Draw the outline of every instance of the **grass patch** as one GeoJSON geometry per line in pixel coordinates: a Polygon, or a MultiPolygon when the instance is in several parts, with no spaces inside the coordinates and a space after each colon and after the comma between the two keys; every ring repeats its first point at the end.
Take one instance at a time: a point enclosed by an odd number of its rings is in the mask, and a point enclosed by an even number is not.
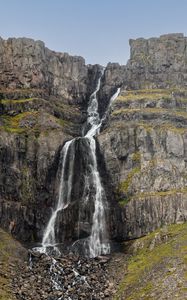
{"type": "Polygon", "coordinates": [[[118,96],[117,101],[123,101],[148,100],[159,100],[161,99],[166,100],[170,99],[174,96],[181,97],[185,102],[186,98],[187,90],[185,89],[176,88],[172,87],[174,88],[162,89],[151,89],[147,88],[147,89],[134,90],[122,91],[122,93],[118,96]]]}
{"type": "Polygon", "coordinates": [[[141,158],[141,154],[138,150],[137,152],[134,152],[132,156],[132,160],[135,162],[140,162],[141,158]]]}
{"type": "Polygon", "coordinates": [[[17,134],[31,132],[38,134],[41,132],[46,132],[50,130],[62,130],[61,126],[62,127],[66,127],[70,126],[70,122],[62,119],[59,119],[47,113],[42,113],[38,111],[34,110],[36,111],[29,111],[18,114],[14,116],[4,115],[0,116],[2,120],[4,125],[0,126],[0,130],[3,130],[10,133],[19,133],[17,134]]]}
{"type": "Polygon", "coordinates": [[[73,125],[71,124],[74,124],[69,121],[62,119],[56,119],[56,121],[57,121],[59,125],[63,127],[73,125]]]}
{"type": "Polygon", "coordinates": [[[156,130],[161,131],[159,132],[164,131],[171,131],[178,134],[182,134],[186,133],[187,129],[187,128],[183,127],[177,127],[173,125],[175,124],[170,123],[156,124],[150,124],[143,122],[137,123],[138,126],[142,126],[147,132],[151,132],[153,129],[156,130]]]}
{"type": "Polygon", "coordinates": [[[122,109],[114,110],[112,113],[113,116],[133,114],[138,113],[142,115],[146,115],[153,114],[160,116],[158,115],[164,114],[168,116],[175,116],[181,117],[185,119],[187,119],[187,112],[186,112],[179,110],[174,109],[176,110],[157,108],[145,108],[141,109],[139,108],[135,108],[131,109],[121,108],[122,109]]]}
{"type": "Polygon", "coordinates": [[[11,116],[5,115],[1,116],[2,119],[4,124],[1,127],[1,129],[3,129],[8,132],[13,133],[23,133],[27,130],[26,129],[30,128],[30,127],[26,125],[24,127],[20,125],[20,122],[30,117],[37,118],[38,114],[37,110],[32,112],[24,112],[19,114],[15,116],[11,116]]]}
{"type": "Polygon", "coordinates": [[[123,199],[119,201],[119,205],[122,207],[125,207],[128,203],[130,200],[129,198],[124,198],[126,199],[123,199]]]}
{"type": "Polygon", "coordinates": [[[153,100],[158,100],[162,99],[166,100],[171,98],[172,94],[171,95],[172,91],[171,90],[163,89],[147,89],[143,90],[139,90],[127,91],[124,93],[124,92],[118,96],[117,101],[132,101],[153,100]]]}
{"type": "Polygon", "coordinates": [[[187,187],[183,187],[185,188],[177,189],[173,189],[165,191],[160,191],[146,192],[138,193],[133,195],[133,198],[137,198],[136,197],[140,199],[142,198],[154,196],[164,196],[175,195],[179,193],[185,194],[186,192],[187,194],[187,187]]]}
{"type": "MultiPolygon", "coordinates": [[[[123,299],[131,300],[146,299],[152,299],[151,294],[154,289],[154,283],[148,275],[151,272],[158,272],[158,268],[161,269],[164,274],[167,273],[168,261],[179,259],[187,267],[187,223],[184,224],[171,225],[164,229],[165,230],[161,229],[135,241],[134,243],[141,243],[142,247],[138,248],[136,254],[132,256],[128,262],[127,269],[127,273],[124,277],[119,286],[117,294],[114,298],[114,300],[123,299]],[[160,237],[160,241],[156,244],[154,248],[150,248],[150,246],[158,234],[160,237]],[[162,239],[167,234],[167,240],[162,239]]],[[[169,274],[173,276],[173,273],[169,274]]]]}
{"type": "Polygon", "coordinates": [[[9,262],[11,262],[14,258],[14,254],[16,253],[17,249],[17,245],[11,236],[10,236],[6,233],[0,229],[0,260],[1,264],[0,281],[0,300],[11,300],[15,299],[12,294],[9,287],[10,285],[10,278],[6,276],[2,275],[5,274],[9,274],[8,268],[9,262]]]}
{"type": "Polygon", "coordinates": [[[20,99],[16,100],[8,99],[1,99],[0,102],[1,103],[5,105],[15,104],[19,104],[29,102],[35,100],[37,100],[37,98],[30,98],[26,99],[20,99]]]}
{"type": "Polygon", "coordinates": [[[135,174],[139,173],[141,171],[140,167],[135,167],[137,168],[133,168],[129,173],[127,176],[127,179],[119,184],[119,185],[118,189],[117,189],[119,193],[125,193],[123,192],[127,193],[128,191],[128,189],[130,185],[135,174]]]}
{"type": "MultiPolygon", "coordinates": [[[[112,112],[112,115],[126,114],[131,113],[137,113],[137,112],[149,114],[152,113],[156,114],[154,113],[167,113],[171,111],[167,109],[157,108],[143,108],[145,109],[137,108],[130,109],[126,108],[121,108],[123,109],[116,110],[112,112]]],[[[176,111],[175,112],[176,114],[176,111]]],[[[187,116],[187,113],[186,114],[187,116]]]]}

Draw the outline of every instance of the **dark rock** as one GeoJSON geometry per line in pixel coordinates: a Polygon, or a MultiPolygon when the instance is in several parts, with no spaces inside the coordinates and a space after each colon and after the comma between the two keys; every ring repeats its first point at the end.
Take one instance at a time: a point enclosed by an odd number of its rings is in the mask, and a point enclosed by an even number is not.
{"type": "MultiPolygon", "coordinates": [[[[82,190],[85,184],[85,176],[89,171],[86,167],[89,157],[85,139],[80,138],[86,115],[88,100],[96,85],[102,66],[86,66],[83,58],[71,56],[65,53],[56,53],[46,48],[42,42],[28,39],[0,39],[0,145],[0,225],[8,230],[11,221],[15,221],[16,225],[12,233],[18,239],[26,241],[41,241],[44,229],[58,198],[58,192],[62,159],[61,152],[64,143],[73,137],[77,137],[72,145],[76,151],[75,176],[73,180],[72,203],[63,213],[58,214],[57,221],[61,229],[58,233],[59,242],[66,240],[68,244],[80,237],[85,238],[89,237],[93,210],[93,198],[89,203],[89,209],[84,207],[82,199],[90,192],[82,190]],[[81,214],[81,221],[78,227],[78,219],[81,214]]],[[[99,112],[102,117],[112,94],[121,86],[121,93],[111,109],[111,116],[106,119],[101,133],[97,138],[97,153],[99,169],[106,192],[108,204],[107,223],[111,239],[117,240],[135,238],[145,234],[166,223],[181,222],[186,220],[186,187],[187,183],[186,156],[186,138],[187,118],[185,112],[187,108],[185,100],[187,96],[186,87],[186,48],[187,38],[180,34],[164,35],[159,38],[130,40],[131,56],[126,66],[108,63],[101,81],[101,89],[98,94],[99,102],[99,112]]],[[[80,253],[82,245],[79,244],[80,253]]]]}

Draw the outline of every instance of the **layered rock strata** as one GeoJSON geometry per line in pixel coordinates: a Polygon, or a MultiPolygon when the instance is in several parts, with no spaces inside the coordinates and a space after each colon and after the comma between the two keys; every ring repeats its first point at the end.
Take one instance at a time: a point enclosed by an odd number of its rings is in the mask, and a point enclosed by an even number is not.
{"type": "MultiPolygon", "coordinates": [[[[111,63],[106,67],[99,94],[99,111],[102,116],[108,104],[110,97],[119,86],[122,92],[114,103],[97,140],[98,165],[108,200],[108,226],[111,238],[121,240],[139,237],[165,224],[185,221],[187,217],[187,207],[186,130],[187,126],[186,51],[187,38],[180,34],[171,34],[152,39],[144,39],[130,40],[131,56],[126,66],[111,63]]],[[[61,150],[66,140],[80,135],[85,121],[85,113],[89,96],[94,89],[102,66],[85,65],[84,59],[50,51],[42,42],[25,39],[10,39],[6,41],[0,39],[0,162],[0,225],[7,229],[13,219],[16,224],[14,232],[18,239],[40,241],[46,224],[57,199],[60,173],[61,150]]],[[[76,239],[78,235],[78,222],[71,223],[71,219],[77,220],[79,191],[75,191],[75,201],[63,217],[58,216],[62,225],[61,234],[66,239],[76,239]]],[[[90,217],[86,210],[84,227],[86,233],[90,217]]],[[[79,171],[81,161],[75,166],[79,171]]]]}

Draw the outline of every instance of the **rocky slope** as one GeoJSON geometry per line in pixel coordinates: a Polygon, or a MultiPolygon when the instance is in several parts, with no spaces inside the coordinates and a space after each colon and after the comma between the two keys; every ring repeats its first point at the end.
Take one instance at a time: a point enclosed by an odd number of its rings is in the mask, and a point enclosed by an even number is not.
{"type": "Polygon", "coordinates": [[[63,299],[109,299],[114,294],[115,290],[113,282],[110,278],[110,275],[108,269],[108,259],[104,258],[90,260],[90,259],[83,258],[70,254],[57,259],[36,253],[29,252],[10,235],[0,229],[0,300],[31,300],[35,299],[42,300],[57,300],[63,297],[63,299]]]}
{"type": "Polygon", "coordinates": [[[187,224],[176,225],[164,226],[163,228],[137,240],[124,242],[122,252],[116,252],[109,260],[105,258],[95,259],[91,260],[71,255],[59,258],[56,263],[51,265],[52,258],[41,255],[32,257],[32,261],[30,260],[26,250],[8,234],[0,230],[0,263],[1,267],[0,274],[0,300],[13,300],[20,299],[24,300],[35,299],[42,300],[59,299],[62,295],[63,299],[68,299],[69,295],[72,299],[109,299],[118,300],[122,299],[133,300],[138,300],[175,299],[182,300],[187,298],[187,283],[186,279],[187,257],[187,224]],[[52,280],[58,281],[60,286],[55,288],[52,280]]]}
{"type": "MultiPolygon", "coordinates": [[[[186,37],[180,34],[164,35],[159,38],[131,40],[131,56],[126,66],[111,63],[106,67],[99,93],[99,109],[101,116],[106,108],[111,95],[115,92],[117,87],[121,87],[121,93],[113,105],[111,113],[108,117],[97,140],[98,164],[107,195],[109,205],[108,216],[108,226],[111,239],[121,240],[139,237],[165,224],[185,221],[187,217],[187,206],[186,131],[187,119],[186,110],[187,106],[186,71],[186,37]]],[[[94,89],[102,66],[85,65],[84,59],[52,51],[46,48],[42,42],[28,39],[9,39],[5,41],[0,39],[0,169],[0,225],[7,230],[11,221],[15,221],[14,233],[17,238],[26,241],[41,241],[42,234],[57,199],[61,164],[61,150],[66,140],[80,135],[85,122],[85,113],[89,97],[94,89]]],[[[77,221],[78,205],[68,208],[63,219],[62,236],[69,239],[77,238],[77,221]],[[72,225],[71,219],[75,220],[72,225]]],[[[85,216],[85,229],[87,226],[88,212],[83,212],[85,216]]],[[[79,170],[80,162],[76,163],[75,169],[79,170]]],[[[75,194],[78,203],[79,195],[78,189],[75,194]]]]}
{"type": "Polygon", "coordinates": [[[137,300],[142,299],[146,300],[167,299],[176,299],[181,300],[187,298],[187,286],[186,273],[187,263],[186,256],[187,252],[186,235],[187,224],[180,225],[172,225],[164,227],[161,229],[135,241],[125,243],[124,248],[125,254],[116,254],[110,263],[110,271],[111,277],[113,276],[118,289],[113,299],[118,300],[122,299],[133,300],[137,300]]]}
{"type": "Polygon", "coordinates": [[[2,230],[0,228],[0,299],[3,300],[14,300],[16,299],[13,287],[12,286],[12,282],[14,278],[18,275],[18,269],[19,267],[23,267],[25,262],[26,262],[27,256],[27,251],[16,241],[9,235],[2,230]]]}

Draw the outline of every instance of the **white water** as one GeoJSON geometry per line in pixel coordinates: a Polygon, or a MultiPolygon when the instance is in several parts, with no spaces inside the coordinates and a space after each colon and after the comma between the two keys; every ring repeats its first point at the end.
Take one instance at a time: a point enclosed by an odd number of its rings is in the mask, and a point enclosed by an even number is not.
{"type": "MultiPolygon", "coordinates": [[[[114,93],[110,99],[108,106],[101,120],[98,113],[98,105],[97,98],[97,93],[93,95],[95,96],[92,101],[95,103],[96,101],[97,103],[97,104],[92,105],[92,103],[90,103],[90,105],[88,108],[88,115],[87,124],[90,124],[91,126],[91,127],[85,136],[88,137],[94,137],[95,135],[100,133],[100,129],[107,116],[114,101],[118,96],[120,92],[120,88],[119,87],[115,93],[114,93]],[[90,107],[92,107],[92,113],[89,112],[91,111],[90,107]],[[94,110],[95,108],[95,112],[94,110]]],[[[100,84],[99,86],[100,89],[100,84]]],[[[92,95],[91,98],[92,100],[92,95]]],[[[100,81],[98,82],[100,83],[100,81]]],[[[99,89],[98,90],[99,92],[99,89]]]]}
{"type": "Polygon", "coordinates": [[[112,105],[112,104],[118,96],[120,92],[120,88],[117,89],[117,90],[110,99],[109,103],[104,115],[103,116],[101,120],[101,125],[105,119],[106,119],[107,115],[109,112],[112,105]]]}
{"type": "Polygon", "coordinates": [[[109,110],[113,102],[118,96],[120,92],[120,88],[118,88],[114,95],[110,99],[108,107],[102,119],[101,120],[99,116],[98,109],[97,92],[99,91],[100,87],[101,78],[100,78],[95,92],[91,95],[89,104],[87,112],[88,112],[88,116],[87,123],[91,125],[91,129],[87,132],[85,136],[89,139],[90,146],[90,150],[92,155],[92,168],[93,184],[95,188],[95,210],[93,215],[92,228],[90,237],[89,242],[89,257],[96,257],[102,254],[106,255],[110,253],[110,244],[108,240],[108,237],[106,225],[106,197],[104,189],[101,182],[100,176],[98,170],[96,152],[96,143],[94,137],[97,134],[99,134],[101,126],[103,122],[106,118],[109,110]]]}
{"type": "Polygon", "coordinates": [[[93,183],[95,190],[95,208],[93,216],[91,234],[89,240],[89,256],[94,257],[98,256],[102,254],[110,254],[110,244],[105,241],[107,237],[106,223],[105,216],[105,210],[104,203],[105,193],[101,183],[100,176],[98,171],[96,153],[96,143],[94,137],[99,132],[101,125],[101,121],[99,116],[98,109],[97,93],[100,88],[101,78],[100,78],[95,92],[91,95],[90,100],[87,111],[88,115],[87,124],[92,126],[86,134],[85,137],[89,139],[90,149],[92,156],[92,169],[93,183]]]}
{"type": "Polygon", "coordinates": [[[45,230],[42,242],[42,246],[45,250],[46,247],[55,246],[56,242],[55,237],[55,224],[58,212],[64,209],[69,205],[70,201],[71,192],[72,186],[72,179],[74,158],[70,162],[70,168],[69,172],[68,181],[65,180],[65,167],[67,155],[71,144],[74,140],[73,140],[66,142],[66,143],[63,148],[63,153],[62,170],[60,182],[60,186],[59,193],[58,202],[56,208],[52,213],[51,217],[45,230]],[[63,192],[67,189],[68,193],[63,192]],[[65,198],[66,193],[67,197],[65,198]]]}
{"type": "Polygon", "coordinates": [[[90,131],[91,130],[93,130],[93,135],[97,134],[96,133],[97,127],[100,123],[100,119],[98,111],[98,107],[97,94],[100,89],[101,81],[102,75],[103,77],[104,71],[105,69],[103,68],[100,78],[98,80],[97,86],[95,91],[94,91],[90,97],[90,98],[87,111],[88,116],[87,119],[87,125],[88,123],[91,127],[90,131]]]}
{"type": "Polygon", "coordinates": [[[99,174],[97,165],[96,150],[96,143],[94,138],[89,136],[91,154],[92,154],[93,163],[92,168],[93,184],[95,188],[95,210],[93,216],[91,234],[89,240],[89,256],[92,257],[96,257],[102,254],[106,254],[105,255],[110,253],[110,245],[108,241],[107,231],[106,226],[106,199],[105,192],[101,183],[100,175],[99,174]]]}
{"type": "MultiPolygon", "coordinates": [[[[104,73],[104,68],[98,81],[96,89],[90,97],[87,113],[88,113],[87,124],[90,128],[83,138],[88,138],[91,157],[90,167],[91,165],[91,181],[95,190],[94,201],[94,210],[92,224],[91,234],[88,240],[88,249],[89,253],[86,253],[91,257],[95,257],[104,254],[110,254],[110,246],[107,235],[106,220],[106,197],[104,189],[102,185],[98,170],[96,152],[96,144],[94,136],[99,133],[101,125],[106,118],[110,107],[112,103],[116,98],[119,95],[120,89],[118,88],[115,94],[111,98],[107,110],[101,120],[98,111],[98,107],[97,94],[100,89],[101,79],[104,73]]],[[[42,247],[40,252],[47,252],[47,247],[53,247],[56,253],[60,252],[56,246],[55,229],[55,225],[58,213],[60,211],[67,208],[70,203],[71,199],[72,184],[74,161],[75,154],[72,150],[73,155],[70,158],[69,152],[71,155],[71,145],[75,140],[74,138],[66,143],[63,148],[63,153],[62,170],[60,182],[59,195],[57,205],[53,212],[45,230],[42,242],[42,247]],[[66,164],[68,164],[68,174],[65,174],[66,164]]],[[[87,196],[84,203],[88,202],[87,196]]],[[[89,179],[86,184],[90,184],[89,179]]],[[[87,190],[91,189],[88,185],[87,190]]]]}

